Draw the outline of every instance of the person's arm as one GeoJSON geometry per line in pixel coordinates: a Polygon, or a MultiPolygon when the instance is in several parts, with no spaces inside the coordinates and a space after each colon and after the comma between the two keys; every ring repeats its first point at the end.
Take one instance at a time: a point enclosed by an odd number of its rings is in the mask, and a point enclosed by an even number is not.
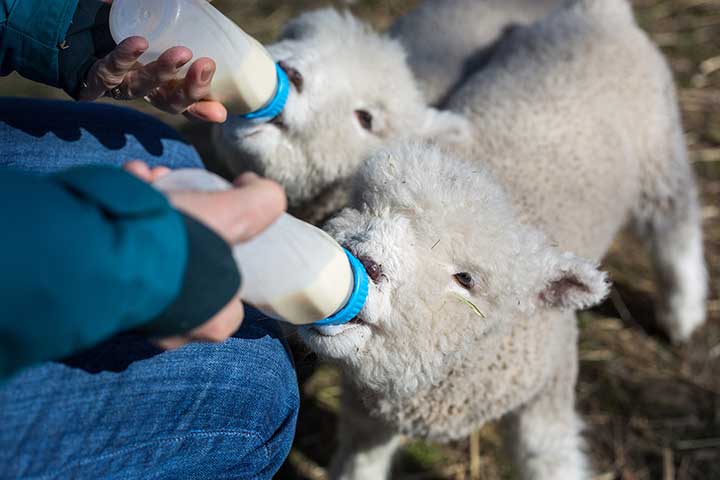
{"type": "Polygon", "coordinates": [[[163,195],[144,182],[121,170],[107,167],[82,167],[48,177],[37,177],[9,171],[0,172],[0,220],[3,224],[0,240],[0,377],[6,377],[21,368],[39,361],[59,358],[96,344],[118,332],[140,328],[152,334],[165,336],[189,331],[208,320],[237,295],[240,279],[228,243],[213,231],[173,208],[163,195]]]}
{"type": "Polygon", "coordinates": [[[0,75],[7,75],[14,71],[29,79],[54,86],[60,86],[60,53],[78,4],[78,0],[0,0],[0,75]]]}
{"type": "Polygon", "coordinates": [[[193,61],[182,81],[168,81],[176,78],[180,69],[192,60],[192,51],[180,46],[169,49],[154,62],[142,66],[136,62],[149,47],[146,40],[140,37],[129,37],[116,46],[111,36],[109,26],[110,0],[0,0],[0,75],[6,75],[14,71],[29,79],[64,89],[69,95],[78,100],[94,100],[111,92],[118,101],[145,98],[158,109],[171,113],[182,113],[204,121],[225,122],[227,113],[223,105],[208,98],[216,66],[210,58],[200,58],[193,61]]]}

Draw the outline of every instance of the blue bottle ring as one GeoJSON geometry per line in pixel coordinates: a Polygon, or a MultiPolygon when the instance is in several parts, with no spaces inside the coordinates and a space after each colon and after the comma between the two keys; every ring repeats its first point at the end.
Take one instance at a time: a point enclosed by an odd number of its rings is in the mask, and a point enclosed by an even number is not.
{"type": "Polygon", "coordinates": [[[347,323],[356,317],[363,308],[367,298],[369,283],[368,276],[364,266],[359,260],[346,249],[344,249],[350,263],[353,273],[353,289],[349,298],[345,306],[340,310],[331,316],[323,320],[314,323],[314,325],[322,326],[339,325],[347,323]]]}
{"type": "Polygon", "coordinates": [[[276,63],[277,81],[277,87],[275,95],[268,103],[258,110],[239,116],[245,120],[264,121],[268,121],[278,116],[284,108],[288,98],[290,89],[290,81],[283,69],[276,63]]]}

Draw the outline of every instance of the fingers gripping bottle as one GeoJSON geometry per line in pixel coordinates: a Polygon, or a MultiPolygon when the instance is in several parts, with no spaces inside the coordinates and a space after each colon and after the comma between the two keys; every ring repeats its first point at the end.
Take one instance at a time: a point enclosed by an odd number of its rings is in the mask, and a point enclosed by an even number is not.
{"type": "MultiPolygon", "coordinates": [[[[251,241],[233,246],[233,253],[242,277],[241,298],[271,317],[298,325],[337,325],[346,323],[356,317],[364,305],[368,291],[368,276],[361,262],[323,231],[288,214],[284,215],[251,241]]],[[[177,191],[219,191],[233,188],[227,181],[207,171],[196,169],[175,170],[154,183],[155,187],[164,192],[177,191]]]]}
{"type": "MultiPolygon", "coordinates": [[[[138,59],[144,65],[155,60],[167,49],[177,46],[188,47],[193,53],[193,58],[208,57],[216,61],[216,71],[211,87],[211,97],[223,103],[247,120],[267,121],[277,116],[283,109],[290,89],[289,81],[285,73],[273,60],[263,46],[215,8],[206,0],[113,0],[109,21],[111,33],[116,44],[131,36],[141,36],[147,39],[150,48],[138,59]]],[[[188,65],[181,72],[187,71],[188,65]]]]}

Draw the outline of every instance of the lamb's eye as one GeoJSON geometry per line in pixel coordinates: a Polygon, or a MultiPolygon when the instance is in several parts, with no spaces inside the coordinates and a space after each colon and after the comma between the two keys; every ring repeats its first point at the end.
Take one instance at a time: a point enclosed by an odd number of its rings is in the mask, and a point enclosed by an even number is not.
{"type": "Polygon", "coordinates": [[[470,273],[464,272],[454,274],[454,278],[459,285],[466,289],[471,290],[475,286],[475,282],[473,278],[470,273]]]}
{"type": "Polygon", "coordinates": [[[362,128],[369,131],[372,131],[373,123],[373,116],[368,111],[364,110],[355,110],[355,114],[362,128]]]}
{"type": "Polygon", "coordinates": [[[290,66],[284,61],[277,62],[278,64],[285,72],[288,78],[295,88],[299,94],[302,92],[304,84],[304,79],[302,74],[296,69],[290,66]]]}

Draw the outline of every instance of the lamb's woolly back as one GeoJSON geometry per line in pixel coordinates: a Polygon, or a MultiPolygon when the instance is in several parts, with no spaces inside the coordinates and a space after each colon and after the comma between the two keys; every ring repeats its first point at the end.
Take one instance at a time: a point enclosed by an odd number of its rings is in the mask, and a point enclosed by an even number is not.
{"type": "Polygon", "coordinates": [[[483,67],[506,29],[519,24],[529,24],[543,17],[565,0],[425,0],[409,13],[399,18],[391,28],[391,35],[401,41],[408,52],[408,61],[428,102],[434,105],[442,105],[444,99],[471,74],[483,67]]]}
{"type": "Polygon", "coordinates": [[[619,26],[622,24],[634,24],[634,15],[630,3],[626,0],[570,0],[575,2],[571,9],[577,9],[580,14],[588,17],[609,27],[613,25],[619,26]]]}
{"type": "Polygon", "coordinates": [[[677,130],[676,106],[669,69],[658,51],[635,23],[626,0],[576,0],[536,24],[515,29],[507,35],[487,66],[467,81],[449,100],[449,107],[472,121],[475,126],[475,140],[467,144],[469,158],[482,159],[498,178],[522,213],[563,248],[597,260],[605,254],[617,231],[640,201],[646,178],[657,178],[665,169],[657,159],[659,151],[670,151],[666,132],[677,130]],[[655,172],[644,171],[650,165],[655,172]]]}

